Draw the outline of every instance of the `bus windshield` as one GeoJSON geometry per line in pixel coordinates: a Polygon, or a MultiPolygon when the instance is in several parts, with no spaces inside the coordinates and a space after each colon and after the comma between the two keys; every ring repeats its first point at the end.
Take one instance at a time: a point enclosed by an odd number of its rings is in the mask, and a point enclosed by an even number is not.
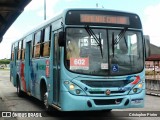
{"type": "Polygon", "coordinates": [[[142,38],[142,34],[140,31],[136,31],[130,30],[129,29],[125,30],[124,34],[120,39],[118,38],[122,30],[123,29],[107,29],[89,28],[90,33],[86,28],[67,28],[66,31],[66,35],[65,62],[67,69],[73,72],[80,73],[80,74],[99,75],[105,76],[108,75],[126,75],[136,73],[142,71],[144,66],[143,61],[143,55],[142,38]],[[118,41],[114,40],[118,39],[118,41]]]}

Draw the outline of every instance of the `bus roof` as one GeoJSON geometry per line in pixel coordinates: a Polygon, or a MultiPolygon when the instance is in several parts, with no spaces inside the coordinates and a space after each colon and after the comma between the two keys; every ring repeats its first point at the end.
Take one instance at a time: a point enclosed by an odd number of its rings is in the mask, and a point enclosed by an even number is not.
{"type": "Polygon", "coordinates": [[[44,21],[35,26],[32,26],[34,27],[30,29],[32,30],[30,30],[24,34],[19,38],[17,39],[19,40],[12,42],[14,43],[21,40],[22,39],[34,32],[35,32],[40,29],[44,26],[46,26],[50,24],[50,23],[59,19],[63,16],[61,14],[63,13],[60,13],[60,14],[54,17],[44,21]]]}
{"type": "Polygon", "coordinates": [[[133,14],[138,15],[136,13],[132,12],[124,11],[112,9],[98,8],[66,8],[68,9],[64,9],[63,12],[66,13],[71,10],[85,10],[98,11],[104,11],[117,12],[122,13],[133,14]]]}
{"type": "Polygon", "coordinates": [[[38,25],[35,26],[37,27],[32,28],[30,31],[25,34],[20,38],[18,38],[20,39],[14,42],[16,42],[24,38],[34,32],[40,29],[44,26],[46,26],[55,21],[62,18],[62,19],[64,23],[65,21],[63,18],[67,16],[65,15],[70,11],[92,11],[107,12],[113,12],[127,14],[131,14],[136,16],[139,17],[136,13],[134,13],[123,11],[115,10],[100,8],[67,8],[69,9],[65,9],[62,11],[57,15],[56,16],[44,21],[38,25]]]}

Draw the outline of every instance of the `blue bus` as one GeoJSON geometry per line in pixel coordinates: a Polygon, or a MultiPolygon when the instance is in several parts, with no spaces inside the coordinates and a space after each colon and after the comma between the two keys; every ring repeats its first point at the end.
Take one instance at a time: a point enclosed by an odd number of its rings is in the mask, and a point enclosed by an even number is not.
{"type": "Polygon", "coordinates": [[[138,15],[134,13],[102,9],[82,9],[65,9],[62,13],[38,26],[13,43],[11,49],[10,78],[12,83],[17,89],[17,93],[20,97],[25,93],[38,99],[44,102],[45,108],[48,111],[54,108],[61,111],[79,111],[102,110],[109,111],[113,109],[136,108],[144,107],[145,93],[145,59],[149,53],[149,48],[148,50],[149,42],[145,38],[143,34],[141,21],[138,15]]]}

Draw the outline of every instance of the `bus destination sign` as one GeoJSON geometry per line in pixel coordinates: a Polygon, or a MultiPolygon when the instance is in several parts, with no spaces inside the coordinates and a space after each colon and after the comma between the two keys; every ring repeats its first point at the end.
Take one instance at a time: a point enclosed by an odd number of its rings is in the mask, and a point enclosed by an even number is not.
{"type": "Polygon", "coordinates": [[[118,24],[129,25],[130,24],[129,21],[129,17],[123,16],[119,16],[107,15],[103,15],[89,14],[80,14],[80,22],[87,23],[103,23],[114,24],[118,24]]]}

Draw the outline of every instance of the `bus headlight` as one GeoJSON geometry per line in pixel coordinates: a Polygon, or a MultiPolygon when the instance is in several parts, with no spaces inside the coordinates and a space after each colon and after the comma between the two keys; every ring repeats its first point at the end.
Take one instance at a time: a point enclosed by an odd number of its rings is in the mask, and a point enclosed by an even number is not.
{"type": "Polygon", "coordinates": [[[143,83],[139,83],[133,87],[129,93],[129,94],[133,94],[140,93],[142,91],[143,87],[143,83]]]}
{"type": "Polygon", "coordinates": [[[74,90],[75,88],[74,84],[70,84],[69,87],[70,90],[74,90]]]}
{"type": "Polygon", "coordinates": [[[64,84],[65,86],[71,94],[78,95],[86,95],[86,94],[80,87],[73,83],[69,81],[64,81],[64,84]]]}

